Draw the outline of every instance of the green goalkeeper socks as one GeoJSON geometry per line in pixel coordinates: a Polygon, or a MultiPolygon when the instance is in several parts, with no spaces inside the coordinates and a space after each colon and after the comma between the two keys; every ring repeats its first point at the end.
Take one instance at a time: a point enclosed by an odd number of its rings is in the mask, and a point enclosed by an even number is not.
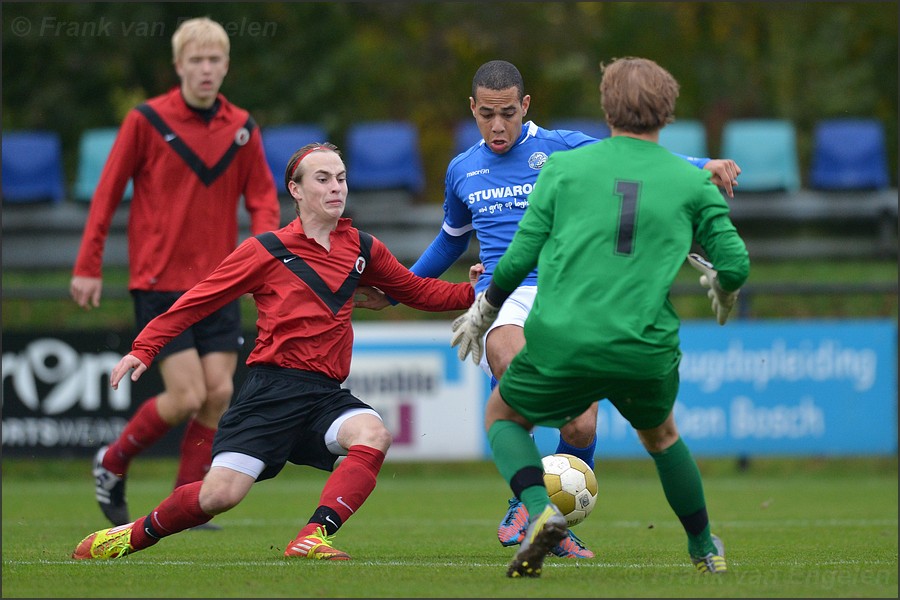
{"type": "Polygon", "coordinates": [[[711,539],[702,481],[699,469],[686,444],[680,438],[672,446],[659,453],[650,453],[656,465],[657,470],[667,501],[683,525],[688,536],[688,548],[691,555],[701,557],[715,549],[711,539]]]}
{"type": "Polygon", "coordinates": [[[523,427],[511,421],[499,420],[493,424],[488,432],[488,437],[492,452],[494,462],[503,478],[509,483],[513,492],[523,503],[530,514],[539,514],[550,500],[543,482],[543,467],[540,454],[530,433],[523,427]]]}

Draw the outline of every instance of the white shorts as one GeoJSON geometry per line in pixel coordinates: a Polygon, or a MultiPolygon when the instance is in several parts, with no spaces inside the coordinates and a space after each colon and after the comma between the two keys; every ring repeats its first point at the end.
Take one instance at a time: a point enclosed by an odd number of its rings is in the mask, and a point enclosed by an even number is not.
{"type": "MultiPolygon", "coordinates": [[[[485,334],[483,341],[486,347],[486,337],[494,328],[505,325],[515,325],[523,328],[526,319],[533,305],[537,290],[537,286],[528,285],[518,287],[503,303],[496,319],[485,334]]],[[[482,354],[480,365],[483,371],[489,376],[493,377],[487,359],[486,349],[482,354]]]]}

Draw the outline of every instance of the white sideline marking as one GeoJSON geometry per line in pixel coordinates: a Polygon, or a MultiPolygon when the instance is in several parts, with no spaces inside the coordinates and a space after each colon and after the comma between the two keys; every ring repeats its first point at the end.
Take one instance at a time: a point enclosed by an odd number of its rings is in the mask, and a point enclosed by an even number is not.
{"type": "MultiPolygon", "coordinates": [[[[742,520],[738,521],[718,520],[713,517],[711,521],[714,531],[717,526],[732,528],[751,528],[776,527],[780,529],[788,527],[806,528],[813,527],[857,527],[898,525],[898,518],[872,519],[788,519],[775,521],[769,520],[742,520]]],[[[603,524],[607,527],[618,527],[625,528],[646,527],[649,521],[612,521],[603,524]]],[[[654,528],[667,527],[681,529],[681,524],[676,520],[667,520],[663,522],[654,522],[654,528]]]]}
{"type": "MultiPolygon", "coordinates": [[[[715,526],[742,528],[755,528],[773,526],[780,528],[787,527],[856,527],[897,525],[899,520],[895,517],[880,519],[790,519],[774,521],[766,519],[737,521],[710,519],[715,526]]],[[[276,525],[284,519],[227,519],[228,526],[255,527],[276,525]]],[[[634,521],[615,520],[613,521],[604,521],[603,527],[642,528],[647,526],[647,521],[634,521]]],[[[654,527],[671,527],[681,529],[681,523],[674,519],[668,519],[664,522],[654,522],[654,527]]],[[[483,525],[488,523],[494,527],[494,521],[468,519],[457,521],[461,524],[483,525]]],[[[225,519],[220,519],[217,523],[226,523],[225,519]]]]}
{"type": "MultiPolygon", "coordinates": [[[[120,560],[67,560],[3,561],[4,565],[24,566],[43,565],[71,565],[75,563],[105,565],[119,564],[135,566],[180,566],[195,567],[199,566],[222,567],[277,567],[292,568],[299,562],[310,562],[305,559],[289,559],[279,556],[267,560],[249,561],[179,561],[175,560],[155,561],[135,559],[133,554],[120,560]]],[[[497,562],[441,561],[436,562],[359,560],[355,559],[334,564],[373,567],[419,567],[423,568],[452,567],[505,568],[508,564],[508,560],[497,562]]],[[[653,562],[625,564],[599,562],[595,560],[549,560],[544,563],[544,568],[557,569],[610,569],[633,568],[637,569],[690,567],[689,560],[675,563],[657,563],[653,562]]],[[[791,564],[798,566],[837,566],[858,565],[863,566],[896,565],[896,561],[884,560],[856,560],[810,561],[794,560],[791,564]]],[[[742,566],[753,567],[753,563],[729,561],[729,566],[742,566]]],[[[768,562],[759,566],[771,566],[768,562]]],[[[330,561],[315,561],[322,563],[330,561]]]]}

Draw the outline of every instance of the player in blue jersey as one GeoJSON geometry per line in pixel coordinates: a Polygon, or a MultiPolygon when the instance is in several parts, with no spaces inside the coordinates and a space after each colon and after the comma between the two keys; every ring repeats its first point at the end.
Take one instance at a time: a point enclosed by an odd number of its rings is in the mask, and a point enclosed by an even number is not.
{"type": "MultiPolygon", "coordinates": [[[[490,285],[495,266],[509,245],[528,204],[528,197],[547,157],[553,153],[595,143],[597,139],[577,131],[545,129],[530,121],[523,122],[532,99],[526,95],[522,76],[513,64],[499,59],[482,64],[473,78],[470,107],[483,139],[454,158],[448,165],[445,181],[444,220],[439,234],[410,269],[419,276],[438,277],[465,253],[474,231],[480,246],[480,261],[484,268],[476,286],[476,294],[490,285]]],[[[503,305],[495,322],[486,334],[481,366],[492,379],[492,388],[503,374],[512,359],[525,344],[523,326],[536,294],[537,270],[528,275],[503,305]]],[[[587,411],[561,428],[556,452],[576,455],[594,468],[598,406],[595,402],[587,411]]],[[[498,529],[498,539],[503,546],[512,546],[522,542],[528,525],[528,513],[519,498],[510,498],[508,510],[498,529]]],[[[711,171],[712,180],[731,196],[740,170],[734,161],[683,157],[696,166],[711,171]]],[[[570,531],[567,537],[551,551],[555,556],[572,558],[590,558],[595,555],[570,531]]],[[[365,297],[355,306],[377,310],[394,303],[377,290],[359,288],[365,297]]]]}

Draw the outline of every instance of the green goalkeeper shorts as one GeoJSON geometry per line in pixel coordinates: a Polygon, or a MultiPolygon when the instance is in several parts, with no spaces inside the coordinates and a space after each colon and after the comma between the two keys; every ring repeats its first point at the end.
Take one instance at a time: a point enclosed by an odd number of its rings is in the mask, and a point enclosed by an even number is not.
{"type": "Polygon", "coordinates": [[[534,425],[558,428],[583,413],[594,401],[608,399],[631,425],[638,430],[651,429],[661,425],[668,417],[674,406],[680,383],[678,367],[680,360],[680,355],[670,372],[658,378],[644,379],[626,379],[586,375],[582,377],[554,377],[538,372],[528,358],[526,350],[517,355],[501,378],[499,385],[500,393],[504,401],[534,425]]]}

